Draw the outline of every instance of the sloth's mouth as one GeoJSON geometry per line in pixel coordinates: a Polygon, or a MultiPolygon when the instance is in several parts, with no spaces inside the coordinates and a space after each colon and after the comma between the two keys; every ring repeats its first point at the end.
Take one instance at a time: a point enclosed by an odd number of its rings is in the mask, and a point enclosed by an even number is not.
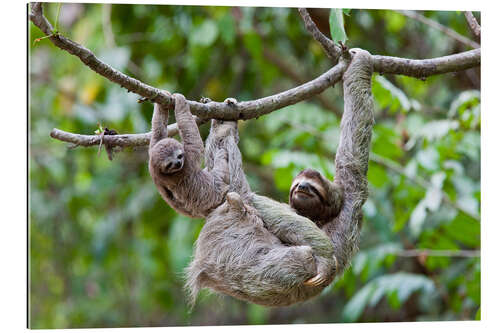
{"type": "Polygon", "coordinates": [[[314,196],[309,192],[307,192],[303,190],[296,189],[295,194],[297,196],[301,196],[310,197],[314,196]]]}
{"type": "Polygon", "coordinates": [[[176,172],[182,169],[183,165],[183,161],[182,163],[179,164],[181,165],[176,165],[173,167],[172,168],[172,172],[176,172]]]}
{"type": "Polygon", "coordinates": [[[167,175],[175,173],[179,171],[183,168],[184,161],[180,162],[178,162],[174,164],[173,163],[169,163],[166,167],[162,173],[167,175]]]}

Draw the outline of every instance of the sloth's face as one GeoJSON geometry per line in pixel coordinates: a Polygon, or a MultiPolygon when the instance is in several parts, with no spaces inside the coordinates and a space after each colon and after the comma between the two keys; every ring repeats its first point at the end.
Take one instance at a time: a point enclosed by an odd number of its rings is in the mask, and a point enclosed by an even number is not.
{"type": "Polygon", "coordinates": [[[161,165],[161,172],[164,174],[171,174],[175,173],[179,171],[183,168],[184,162],[184,152],[182,149],[178,149],[174,151],[168,156],[166,156],[161,165]]]}
{"type": "Polygon", "coordinates": [[[170,175],[182,170],[185,160],[185,156],[183,148],[181,144],[177,141],[173,139],[168,138],[160,141],[154,147],[151,153],[153,166],[163,174],[166,175],[170,175]]]}
{"type": "Polygon", "coordinates": [[[293,208],[301,215],[305,216],[314,220],[318,219],[319,214],[322,214],[327,205],[327,191],[325,187],[324,182],[320,173],[311,169],[306,169],[297,175],[292,183],[289,195],[289,205],[293,208]]]}

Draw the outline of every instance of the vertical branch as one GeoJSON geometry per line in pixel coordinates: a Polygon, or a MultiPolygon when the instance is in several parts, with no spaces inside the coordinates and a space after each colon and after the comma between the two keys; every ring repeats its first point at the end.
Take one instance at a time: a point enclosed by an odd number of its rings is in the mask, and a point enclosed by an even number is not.
{"type": "Polygon", "coordinates": [[[473,12],[467,11],[464,14],[470,28],[476,36],[480,38],[481,27],[480,26],[475,18],[472,13],[473,12]]]}
{"type": "Polygon", "coordinates": [[[343,77],[344,97],[344,111],[341,123],[340,141],[336,155],[336,173],[335,182],[344,188],[344,204],[339,215],[332,221],[326,224],[323,229],[332,238],[338,262],[339,274],[347,267],[353,254],[357,251],[362,220],[362,207],[368,196],[368,192],[366,175],[367,175],[371,135],[374,122],[373,109],[373,100],[371,90],[371,79],[373,68],[371,55],[366,51],[358,49],[351,49],[352,60],[343,77]]]}
{"type": "Polygon", "coordinates": [[[305,26],[308,31],[313,37],[314,39],[320,43],[328,57],[333,60],[334,63],[336,63],[341,54],[340,47],[336,45],[332,40],[327,37],[319,30],[307,11],[307,8],[299,8],[298,10],[304,22],[305,26]]]}

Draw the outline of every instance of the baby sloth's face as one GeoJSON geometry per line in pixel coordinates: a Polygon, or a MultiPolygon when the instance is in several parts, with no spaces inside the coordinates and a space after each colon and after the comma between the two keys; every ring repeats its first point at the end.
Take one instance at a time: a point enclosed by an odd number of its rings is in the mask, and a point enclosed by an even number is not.
{"type": "Polygon", "coordinates": [[[182,168],[184,164],[184,152],[182,149],[178,149],[174,151],[171,154],[166,156],[163,161],[161,167],[161,172],[164,174],[171,174],[177,172],[182,169],[182,168]]]}
{"type": "Polygon", "coordinates": [[[152,151],[153,161],[154,166],[161,173],[165,175],[170,175],[175,173],[179,171],[183,168],[185,160],[185,156],[183,148],[180,143],[173,139],[164,139],[156,144],[152,151]]]}

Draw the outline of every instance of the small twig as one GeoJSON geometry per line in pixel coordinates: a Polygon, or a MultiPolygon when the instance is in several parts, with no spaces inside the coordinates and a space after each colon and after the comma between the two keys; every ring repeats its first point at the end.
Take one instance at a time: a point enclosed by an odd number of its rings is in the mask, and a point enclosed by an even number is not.
{"type": "Polygon", "coordinates": [[[464,36],[459,34],[455,31],[445,26],[434,20],[430,19],[419,13],[415,11],[405,10],[398,10],[397,12],[408,17],[418,21],[427,25],[433,28],[442,32],[453,39],[469,47],[474,48],[479,48],[480,46],[478,43],[464,36]]]}
{"type": "Polygon", "coordinates": [[[480,38],[481,32],[481,28],[477,21],[473,15],[471,11],[465,11],[464,14],[470,28],[476,36],[480,38]]]}
{"type": "Polygon", "coordinates": [[[332,59],[335,64],[338,60],[341,53],[340,47],[336,45],[332,40],[327,37],[319,30],[307,11],[307,8],[299,8],[298,10],[301,16],[307,30],[313,37],[317,41],[321,44],[328,57],[332,59]]]}

